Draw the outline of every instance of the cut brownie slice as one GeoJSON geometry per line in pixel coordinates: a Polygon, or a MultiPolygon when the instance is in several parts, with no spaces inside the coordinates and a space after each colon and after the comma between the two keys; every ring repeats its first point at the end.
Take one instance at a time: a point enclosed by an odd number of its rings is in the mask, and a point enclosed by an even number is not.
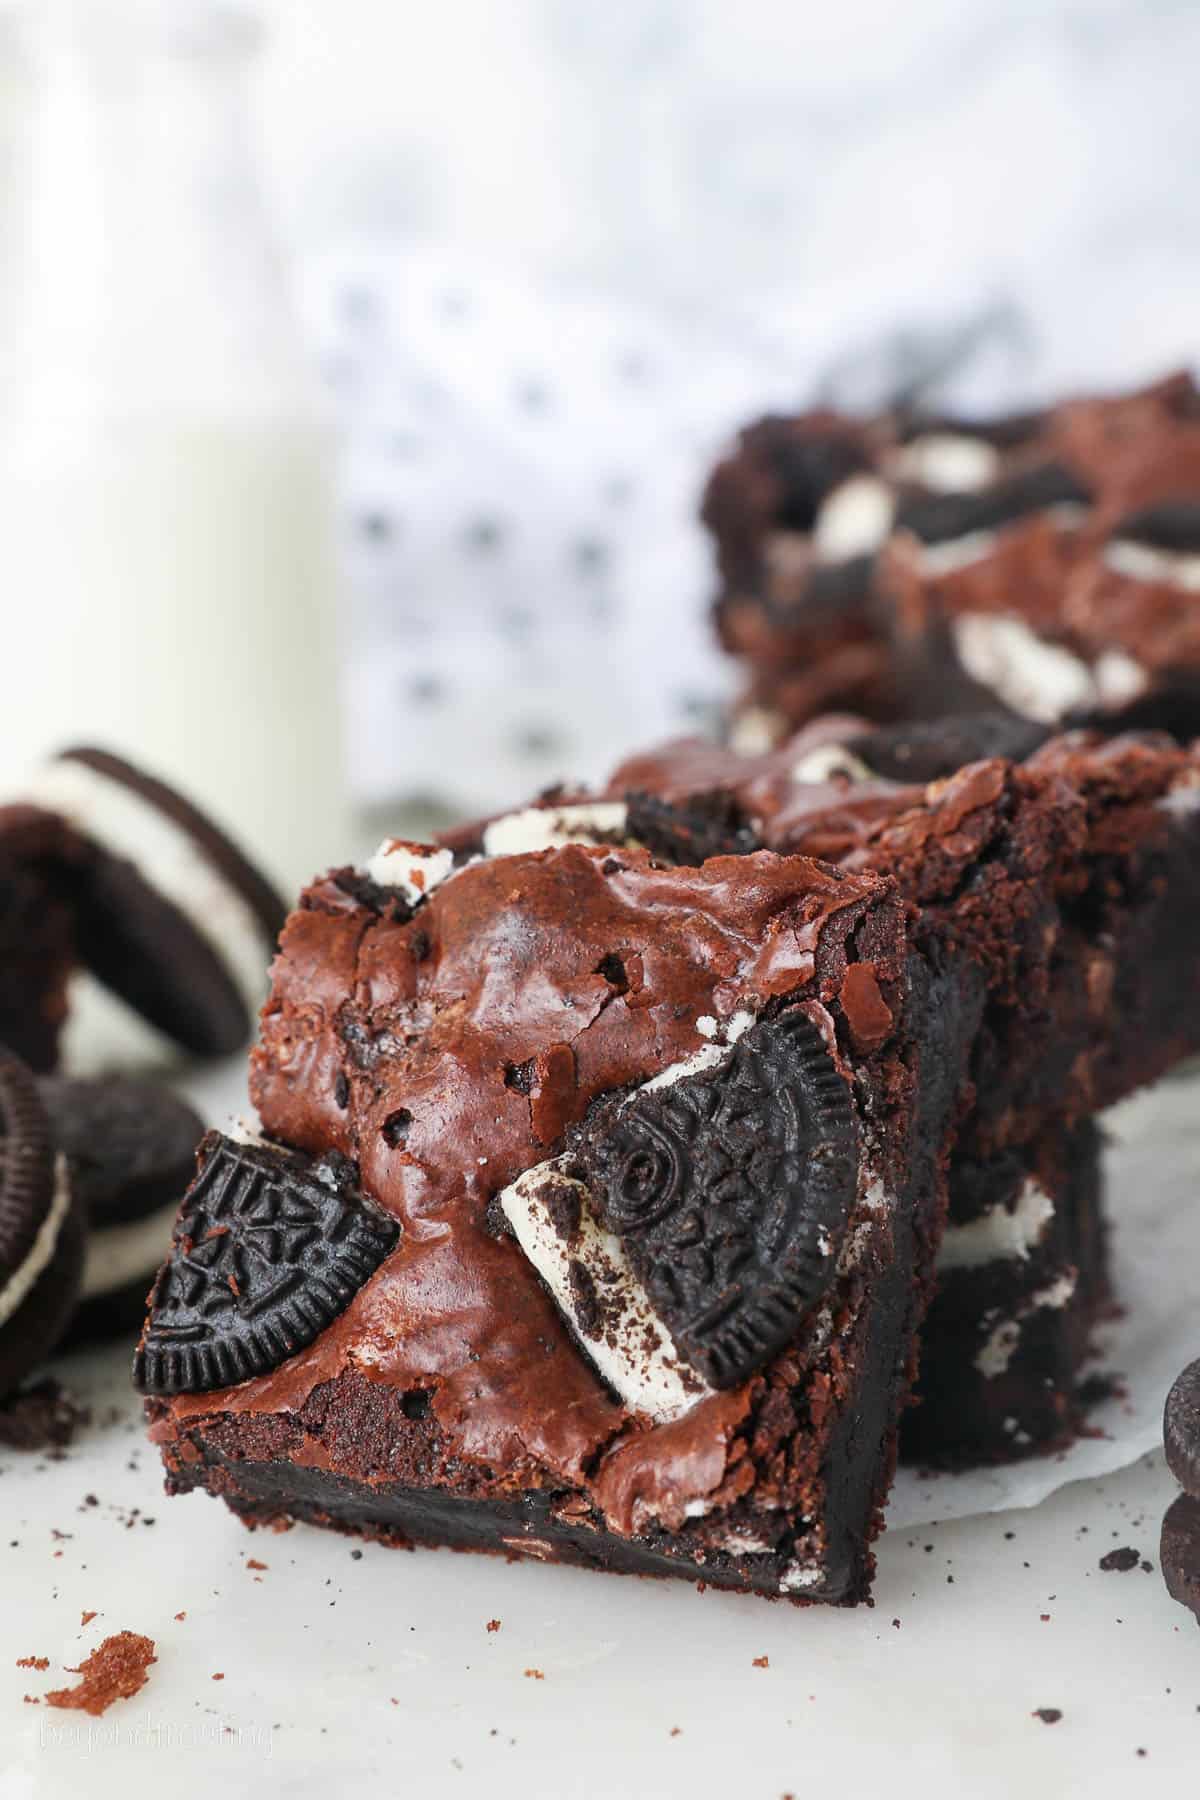
{"type": "Polygon", "coordinates": [[[1092,1120],[1048,1130],[1033,1145],[1010,1149],[988,1160],[957,1154],[950,1168],[951,1217],[938,1258],[938,1287],[923,1330],[917,1405],[905,1415],[902,1445],[906,1457],[923,1463],[956,1466],[1002,1460],[1059,1446],[1074,1437],[1081,1421],[1081,1374],[1093,1329],[1110,1301],[1102,1194],[1101,1137],[1092,1120]]]}
{"type": "Polygon", "coordinates": [[[856,1602],[866,1595],[945,1207],[945,1163],[985,984],[970,958],[947,954],[932,928],[916,944],[907,907],[888,880],[762,852],[673,869],[614,843],[489,856],[452,871],[449,852],[392,843],[363,872],[341,871],[311,887],[285,927],[251,1082],[266,1135],[249,1179],[244,1149],[209,1145],[157,1289],[138,1364],[172,1491],[207,1488],[251,1523],[287,1515],[398,1543],[442,1544],[692,1580],[801,1601],[856,1602]],[[329,1279],[330,1245],[368,1212],[398,1232],[373,1271],[329,1279]],[[313,1188],[334,1181],[346,1224],[319,1216],[313,1188]]]}
{"type": "Polygon", "coordinates": [[[759,749],[829,706],[849,705],[875,718],[910,718],[996,705],[1050,723],[1117,711],[1128,725],[1156,725],[1187,738],[1200,729],[1200,635],[1192,602],[1200,559],[1200,397],[1189,375],[1178,374],[1132,394],[1064,401],[1039,413],[979,422],[890,414],[859,422],[826,411],[766,419],[748,428],[710,478],[701,512],[715,538],[721,589],[716,608],[718,634],[749,673],[736,742],[759,749]]]}

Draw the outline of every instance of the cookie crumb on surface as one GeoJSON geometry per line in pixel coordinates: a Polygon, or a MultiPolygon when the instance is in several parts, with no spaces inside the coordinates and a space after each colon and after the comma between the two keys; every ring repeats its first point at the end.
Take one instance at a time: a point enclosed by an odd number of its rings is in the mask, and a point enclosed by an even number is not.
{"type": "Polygon", "coordinates": [[[81,1613],[81,1628],[86,1626],[98,1615],[96,1610],[83,1610],[81,1613]]]}
{"type": "Polygon", "coordinates": [[[1099,1559],[1099,1568],[1106,1572],[1127,1572],[1137,1567],[1141,1559],[1139,1550],[1126,1546],[1108,1552],[1099,1559]]]}
{"type": "Polygon", "coordinates": [[[248,1558],[245,1567],[250,1570],[261,1571],[265,1571],[270,1567],[266,1563],[254,1558],[248,1558]]]}
{"type": "Polygon", "coordinates": [[[19,1668],[30,1668],[42,1671],[49,1667],[49,1657],[29,1655],[17,1659],[15,1666],[19,1668]]]}
{"type": "Polygon", "coordinates": [[[752,1664],[755,1668],[762,1668],[764,1669],[769,1667],[769,1659],[767,1655],[762,1655],[753,1659],[752,1664]]]}
{"type": "Polygon", "coordinates": [[[123,1631],[107,1637],[77,1668],[68,1670],[83,1677],[75,1687],[53,1690],[45,1695],[46,1703],[59,1708],[84,1710],[93,1716],[100,1716],[118,1699],[133,1697],[147,1683],[149,1666],[157,1661],[154,1641],[135,1632],[123,1631]]]}
{"type": "Polygon", "coordinates": [[[524,1673],[525,1677],[540,1681],[544,1680],[544,1672],[539,1669],[533,1668],[525,1668],[524,1673]]]}
{"type": "Polygon", "coordinates": [[[486,1624],[485,1630],[489,1633],[493,1633],[498,1632],[501,1628],[501,1620],[497,1619],[491,1619],[486,1624]]]}
{"type": "Polygon", "coordinates": [[[1062,1710],[1054,1707],[1040,1707],[1035,1709],[1031,1716],[1038,1719],[1045,1724],[1050,1725],[1058,1723],[1063,1717],[1062,1710]]]}

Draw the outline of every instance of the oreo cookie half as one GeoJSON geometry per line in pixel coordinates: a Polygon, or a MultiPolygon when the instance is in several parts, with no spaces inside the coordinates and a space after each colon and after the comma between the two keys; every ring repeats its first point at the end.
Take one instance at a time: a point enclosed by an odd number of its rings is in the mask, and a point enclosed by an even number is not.
{"type": "Polygon", "coordinates": [[[196,1148],[205,1126],[194,1110],[167,1088],[154,1082],[117,1077],[84,1080],[54,1076],[38,1083],[55,1149],[65,1156],[72,1187],[87,1214],[88,1238],[82,1290],[69,1335],[76,1341],[123,1334],[135,1340],[145,1316],[146,1295],[170,1238],[179,1202],[194,1173],[196,1148]]]}
{"type": "Polygon", "coordinates": [[[71,1188],[64,1160],[55,1156],[48,1120],[30,1071],[13,1053],[0,1049],[0,1396],[13,1390],[55,1346],[67,1323],[78,1291],[83,1261],[84,1235],[82,1209],[71,1188]]]}
{"type": "Polygon", "coordinates": [[[79,960],[95,977],[155,1027],[193,1054],[211,1056],[230,1053],[245,1043],[266,986],[266,971],[286,909],[270,884],[212,820],[170,786],[111,753],[82,747],[66,751],[43,769],[30,787],[31,800],[68,820],[93,851],[78,882],[76,929],[79,960]]]}
{"type": "Polygon", "coordinates": [[[356,1166],[335,1151],[318,1158],[270,1144],[245,1144],[210,1131],[200,1144],[198,1173],[182,1204],[169,1255],[151,1290],[149,1316],[133,1364],[134,1386],[147,1395],[198,1392],[229,1386],[275,1368],[306,1345],[339,1316],[398,1240],[400,1227],[360,1191],[356,1166]]]}
{"type": "Polygon", "coordinates": [[[714,1388],[732,1387],[756,1371],[792,1336],[803,1316],[828,1288],[858,1190],[858,1131],[851,1095],[816,1029],[804,1014],[793,1011],[752,1026],[710,1066],[668,1072],[627,1098],[604,1099],[569,1137],[566,1161],[582,1180],[599,1221],[620,1243],[630,1266],[683,1359],[714,1388]]]}
{"type": "Polygon", "coordinates": [[[1200,1500],[1200,1358],[1185,1369],[1172,1386],[1164,1407],[1164,1444],[1167,1464],[1173,1475],[1187,1493],[1200,1500]]]}

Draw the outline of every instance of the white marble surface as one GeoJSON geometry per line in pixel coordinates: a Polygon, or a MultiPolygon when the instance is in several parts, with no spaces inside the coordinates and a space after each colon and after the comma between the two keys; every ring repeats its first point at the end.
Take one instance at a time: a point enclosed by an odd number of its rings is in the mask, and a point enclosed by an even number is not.
{"type": "MultiPolygon", "coordinates": [[[[1158,1530],[1174,1487],[1153,1444],[1164,1386],[1197,1344],[1186,1295],[1200,1249],[1195,1084],[1177,1081],[1126,1109],[1110,1164],[1118,1285],[1131,1308],[1103,1360],[1126,1375],[1131,1397],[1103,1419],[1107,1434],[1059,1458],[981,1477],[904,1478],[881,1546],[874,1607],[845,1613],[787,1607],[660,1583],[438,1552],[393,1553],[308,1529],[250,1534],[206,1496],[169,1501],[126,1380],[127,1352],[66,1359],[60,1375],[93,1406],[93,1424],[60,1462],[0,1450],[0,1792],[1,1800],[209,1796],[214,1786],[309,1797],[360,1788],[364,1795],[624,1796],[687,1793],[700,1800],[815,1793],[823,1780],[902,1795],[1004,1797],[1020,1789],[1066,1800],[1167,1792],[1200,1761],[1200,1646],[1192,1618],[1169,1600],[1157,1571],[1158,1530]],[[143,1692],[96,1721],[23,1702],[70,1681],[64,1673],[107,1634],[124,1628],[154,1637],[159,1659],[143,1692]],[[1122,1574],[1097,1567],[1106,1550],[1132,1545],[1152,1567],[1122,1574]],[[46,1673],[14,1667],[29,1654],[50,1657],[46,1673]],[[1040,1706],[1063,1711],[1053,1727],[1032,1716],[1040,1706]]],[[[186,1084],[215,1121],[244,1104],[240,1062],[186,1084]]]]}

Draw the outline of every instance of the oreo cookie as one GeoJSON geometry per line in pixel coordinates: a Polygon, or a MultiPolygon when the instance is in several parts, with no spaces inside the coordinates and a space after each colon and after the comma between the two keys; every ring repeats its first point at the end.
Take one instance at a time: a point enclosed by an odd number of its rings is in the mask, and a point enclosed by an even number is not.
{"type": "Polygon", "coordinates": [[[1189,1495],[1200,1501],[1200,1358],[1185,1369],[1172,1386],[1164,1407],[1164,1443],[1167,1465],[1176,1479],[1189,1495]]]}
{"type": "Polygon", "coordinates": [[[170,1239],[179,1201],[194,1174],[196,1148],[205,1126],[194,1110],[164,1086],[148,1081],[114,1077],[91,1080],[51,1077],[38,1083],[55,1149],[65,1157],[72,1186],[88,1217],[88,1241],[80,1300],[71,1324],[70,1339],[79,1342],[120,1335],[135,1339],[145,1316],[146,1296],[170,1239]]]}
{"type": "Polygon", "coordinates": [[[132,1365],[134,1385],[145,1394],[201,1392],[228,1386],[275,1368],[314,1339],[341,1314],[399,1239],[399,1225],[361,1192],[356,1165],[334,1151],[316,1159],[277,1145],[240,1143],[212,1131],[200,1143],[197,1176],[183,1200],[168,1257],[151,1291],[149,1316],[132,1365]]]}
{"type": "Polygon", "coordinates": [[[600,1222],[616,1239],[680,1356],[713,1388],[729,1388],[750,1376],[789,1340],[806,1312],[827,1291],[858,1191],[858,1130],[852,1098],[814,1025],[794,1010],[750,1027],[729,1050],[700,1053],[701,1068],[661,1076],[630,1096],[604,1099],[569,1136],[566,1163],[583,1183],[600,1222]]]}
{"type": "Polygon", "coordinates": [[[55,1346],[68,1323],[80,1285],[84,1251],[83,1210],[71,1187],[64,1159],[55,1155],[49,1121],[30,1070],[14,1053],[0,1049],[0,1396],[14,1391],[55,1346]]]}
{"type": "Polygon", "coordinates": [[[37,1072],[47,1071],[57,1064],[60,1033],[66,1018],[68,985],[75,958],[76,891],[79,874],[90,855],[85,845],[60,817],[37,807],[19,804],[0,807],[0,1041],[37,1072]]]}
{"type": "Polygon", "coordinates": [[[852,476],[869,471],[872,465],[859,429],[832,414],[810,414],[797,419],[775,416],[764,419],[744,433],[745,446],[761,456],[779,487],[772,523],[779,529],[808,533],[814,528],[822,504],[835,489],[852,476]]]}
{"type": "Polygon", "coordinates": [[[266,971],[286,909],[274,888],[213,821],[172,788],[111,753],[82,747],[66,751],[40,772],[29,794],[39,806],[63,816],[88,843],[91,853],[80,875],[76,899],[76,943],[80,961],[96,978],[156,1028],[194,1055],[213,1056],[230,1053],[246,1042],[265,987],[266,971]]]}
{"type": "Polygon", "coordinates": [[[1066,467],[1052,462],[1019,472],[979,490],[959,493],[914,493],[901,496],[897,504],[895,527],[912,532],[927,545],[947,542],[976,533],[994,530],[1030,515],[1059,505],[1090,505],[1091,493],[1066,467]]]}
{"type": "Polygon", "coordinates": [[[1114,540],[1129,541],[1167,552],[1186,554],[1200,552],[1200,502],[1181,498],[1152,504],[1122,519],[1109,536],[1114,540]]]}
{"type": "Polygon", "coordinates": [[[1000,756],[1015,762],[1024,760],[1052,735],[1052,727],[999,711],[948,716],[937,720],[885,727],[848,739],[845,747],[877,776],[893,781],[923,783],[945,778],[972,762],[1000,756]]]}
{"type": "Polygon", "coordinates": [[[718,791],[694,796],[675,803],[645,791],[632,791],[625,795],[627,836],[645,847],[657,861],[676,865],[697,866],[712,856],[746,854],[759,847],[757,833],[744,817],[734,795],[718,791]]]}
{"type": "Polygon", "coordinates": [[[1160,1541],[1160,1565],[1166,1587],[1172,1598],[1190,1610],[1200,1624],[1200,1500],[1186,1492],[1176,1498],[1164,1517],[1160,1541]]]}

